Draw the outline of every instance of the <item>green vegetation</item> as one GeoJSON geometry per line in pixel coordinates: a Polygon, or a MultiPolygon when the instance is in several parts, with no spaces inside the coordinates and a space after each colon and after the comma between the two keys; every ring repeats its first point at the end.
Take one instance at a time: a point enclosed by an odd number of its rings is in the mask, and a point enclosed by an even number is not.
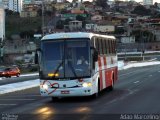
{"type": "Polygon", "coordinates": [[[96,0],[96,5],[98,6],[102,6],[100,7],[105,8],[109,7],[107,3],[108,0],[96,0]]]}
{"type": "Polygon", "coordinates": [[[20,32],[25,32],[27,31],[32,33],[32,36],[31,34],[32,38],[35,31],[36,33],[39,29],[40,27],[41,29],[41,17],[27,18],[21,18],[17,15],[18,16],[12,15],[8,15],[10,16],[6,16],[6,37],[8,38],[12,37],[10,36],[14,34],[20,34],[18,35],[23,34],[20,32]]]}
{"type": "Polygon", "coordinates": [[[131,13],[144,16],[151,15],[151,10],[150,9],[146,9],[143,5],[138,5],[140,6],[136,6],[135,8],[131,13]]]}

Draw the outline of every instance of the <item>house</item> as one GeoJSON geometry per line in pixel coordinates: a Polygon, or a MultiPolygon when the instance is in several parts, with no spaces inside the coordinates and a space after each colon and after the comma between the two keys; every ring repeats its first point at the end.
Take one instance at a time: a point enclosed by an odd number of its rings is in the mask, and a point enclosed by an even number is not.
{"type": "Polygon", "coordinates": [[[72,9],[71,12],[73,14],[84,14],[84,10],[76,9],[72,9]]]}
{"type": "Polygon", "coordinates": [[[96,26],[95,24],[94,31],[96,32],[107,33],[111,33],[115,31],[115,26],[113,25],[109,25],[97,24],[96,26]]]}
{"type": "Polygon", "coordinates": [[[85,28],[87,31],[94,30],[95,24],[91,23],[92,24],[86,24],[85,28]]]}
{"type": "Polygon", "coordinates": [[[102,7],[98,6],[95,6],[95,10],[98,11],[102,11],[102,7]]]}
{"type": "Polygon", "coordinates": [[[20,13],[20,17],[36,17],[37,16],[37,12],[35,11],[23,11],[20,13]]]}
{"type": "Polygon", "coordinates": [[[91,17],[91,20],[94,21],[99,21],[103,20],[103,16],[99,15],[95,15],[91,17]]]}
{"type": "Polygon", "coordinates": [[[123,43],[135,43],[135,36],[122,36],[120,42],[123,43]]]}
{"type": "Polygon", "coordinates": [[[85,11],[89,13],[93,13],[95,10],[94,11],[94,6],[92,5],[85,5],[85,11]]]}
{"type": "Polygon", "coordinates": [[[82,21],[74,20],[76,21],[70,21],[69,23],[69,27],[70,31],[78,31],[82,29],[82,21]]]}
{"type": "Polygon", "coordinates": [[[57,4],[52,4],[52,6],[56,8],[57,11],[61,10],[66,8],[66,4],[62,3],[55,3],[57,4]]]}
{"type": "Polygon", "coordinates": [[[85,14],[76,14],[68,13],[66,14],[61,14],[61,20],[71,19],[72,20],[76,20],[76,16],[78,15],[82,16],[86,18],[88,16],[85,14]]]}

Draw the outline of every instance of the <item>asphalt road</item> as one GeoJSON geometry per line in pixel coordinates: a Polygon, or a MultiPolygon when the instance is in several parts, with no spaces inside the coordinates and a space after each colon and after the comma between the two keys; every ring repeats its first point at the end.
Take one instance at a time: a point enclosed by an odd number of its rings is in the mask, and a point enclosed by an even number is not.
{"type": "Polygon", "coordinates": [[[5,120],[4,118],[15,118],[15,120],[53,120],[51,119],[58,120],[78,120],[76,119],[85,120],[108,120],[139,119],[143,118],[149,120],[152,118],[150,117],[160,119],[159,112],[160,114],[160,97],[159,93],[160,89],[160,64],[155,66],[144,67],[138,68],[133,68],[126,70],[119,71],[119,80],[116,82],[114,91],[104,90],[99,97],[100,98],[95,99],[88,97],[82,97],[66,98],[58,100],[53,102],[50,97],[41,97],[39,93],[39,89],[38,87],[21,91],[0,95],[0,119],[5,120]],[[151,116],[152,113],[155,116],[151,116]]]}

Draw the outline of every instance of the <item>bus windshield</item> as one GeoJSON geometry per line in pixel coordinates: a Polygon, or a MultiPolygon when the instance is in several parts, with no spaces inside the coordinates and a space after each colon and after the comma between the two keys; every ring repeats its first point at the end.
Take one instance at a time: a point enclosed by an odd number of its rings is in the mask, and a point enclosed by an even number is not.
{"type": "Polygon", "coordinates": [[[41,69],[40,76],[41,78],[46,79],[73,79],[80,78],[89,77],[91,73],[90,74],[91,69],[90,62],[90,54],[89,39],[82,38],[84,39],[74,39],[56,40],[46,40],[42,41],[41,46],[42,53],[41,54],[40,71],[41,69]]]}

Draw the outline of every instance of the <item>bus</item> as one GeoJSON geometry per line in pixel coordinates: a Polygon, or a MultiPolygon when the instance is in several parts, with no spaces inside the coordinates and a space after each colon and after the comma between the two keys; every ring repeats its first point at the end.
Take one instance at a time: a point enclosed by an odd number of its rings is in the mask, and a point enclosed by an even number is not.
{"type": "Polygon", "coordinates": [[[41,39],[39,49],[37,49],[35,57],[35,63],[39,65],[40,88],[40,92],[41,96],[50,96],[54,100],[55,98],[79,96],[93,96],[98,97],[99,94],[103,89],[108,88],[112,90],[114,86],[114,84],[117,79],[117,73],[118,69],[117,64],[116,43],[116,39],[114,36],[102,35],[93,33],[81,32],[70,32],[66,33],[57,33],[46,35],[41,39]],[[77,61],[80,59],[82,61],[77,61]]]}

